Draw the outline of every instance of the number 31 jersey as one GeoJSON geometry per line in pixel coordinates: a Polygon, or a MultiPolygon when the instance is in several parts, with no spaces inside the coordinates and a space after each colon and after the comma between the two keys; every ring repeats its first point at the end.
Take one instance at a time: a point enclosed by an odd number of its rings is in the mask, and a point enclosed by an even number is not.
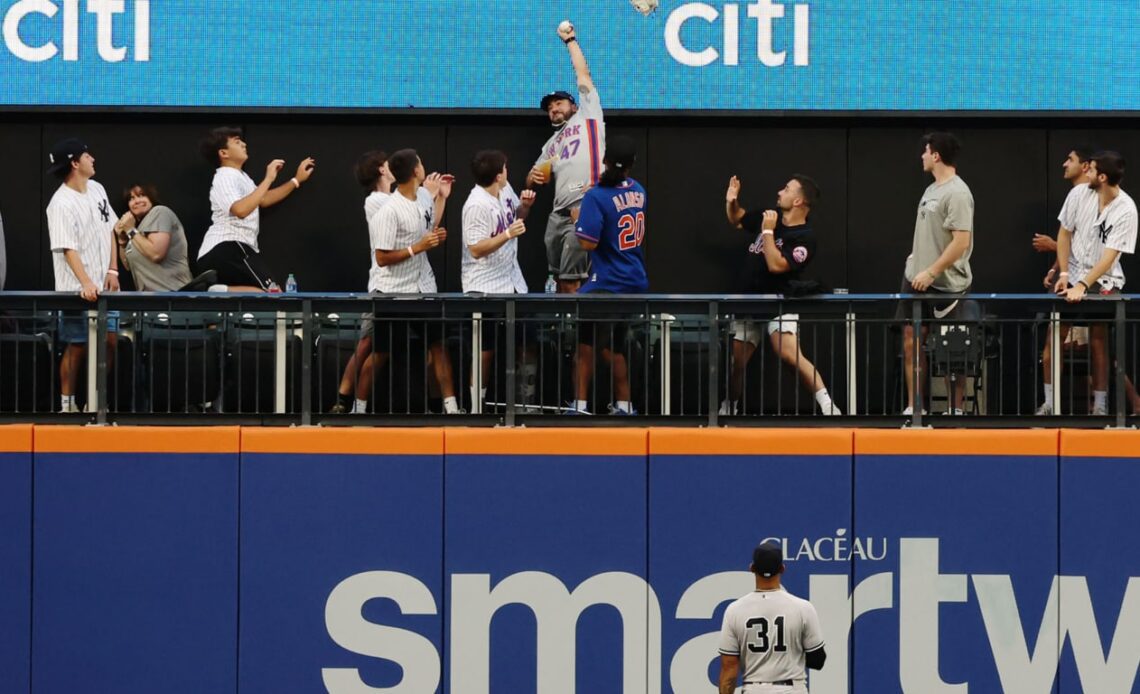
{"type": "Polygon", "coordinates": [[[639,182],[628,178],[616,187],[596,187],[589,190],[583,199],[576,227],[577,237],[598,245],[590,254],[591,272],[589,280],[581,287],[580,292],[602,291],[614,293],[645,293],[649,288],[642,247],[645,231],[646,192],[639,182]]]}
{"type": "Polygon", "coordinates": [[[758,590],[731,603],[725,614],[719,644],[719,652],[724,655],[734,655],[740,658],[744,682],[776,682],[786,680],[801,680],[806,677],[805,654],[823,647],[824,643],[816,610],[808,601],[792,595],[782,588],[775,590],[758,590]]]}

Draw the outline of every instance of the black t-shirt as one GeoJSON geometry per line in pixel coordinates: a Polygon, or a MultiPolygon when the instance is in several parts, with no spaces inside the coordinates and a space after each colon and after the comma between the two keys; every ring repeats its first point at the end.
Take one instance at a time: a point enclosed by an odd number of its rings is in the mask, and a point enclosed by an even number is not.
{"type": "Polygon", "coordinates": [[[769,271],[764,255],[761,231],[764,207],[757,207],[746,213],[740,223],[745,232],[755,235],[746,255],[737,284],[737,291],[743,293],[784,294],[790,281],[801,279],[803,268],[814,259],[817,246],[815,236],[808,223],[787,227],[779,218],[775,230],[775,244],[790,266],[786,273],[773,273],[769,271]]]}

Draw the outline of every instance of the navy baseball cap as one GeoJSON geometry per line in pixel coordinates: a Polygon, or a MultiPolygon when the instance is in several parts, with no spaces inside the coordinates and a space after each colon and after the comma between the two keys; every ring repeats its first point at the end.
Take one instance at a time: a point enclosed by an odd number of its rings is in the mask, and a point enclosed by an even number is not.
{"type": "Polygon", "coordinates": [[[752,558],[752,568],[753,572],[766,578],[770,578],[781,573],[784,559],[780,545],[773,542],[767,542],[757,546],[754,550],[752,558]]]}
{"type": "Polygon", "coordinates": [[[548,112],[549,104],[553,101],[563,99],[565,99],[576,105],[576,101],[572,95],[565,91],[559,90],[550,93],[544,96],[541,101],[541,108],[543,112],[548,112]]]}
{"type": "Polygon", "coordinates": [[[79,158],[84,153],[88,151],[87,144],[76,138],[68,138],[55,144],[49,154],[49,166],[47,172],[55,177],[70,168],[71,162],[79,158]]]}

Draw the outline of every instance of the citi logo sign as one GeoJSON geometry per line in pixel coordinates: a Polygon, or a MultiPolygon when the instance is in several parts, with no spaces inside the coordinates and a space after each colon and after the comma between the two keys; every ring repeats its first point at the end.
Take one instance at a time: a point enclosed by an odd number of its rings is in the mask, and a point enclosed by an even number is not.
{"type": "Polygon", "coordinates": [[[15,58],[27,62],[44,62],[61,56],[62,61],[74,62],[80,59],[80,27],[83,22],[94,22],[96,38],[95,50],[101,61],[111,63],[127,60],[129,46],[132,62],[148,62],[150,58],[150,0],[133,0],[133,42],[129,45],[115,45],[115,29],[119,27],[119,36],[123,35],[121,15],[126,12],[126,0],[85,0],[85,11],[81,12],[81,0],[17,0],[4,13],[2,30],[5,47],[15,58]],[[27,38],[32,32],[30,24],[51,21],[57,28],[53,38],[35,40],[27,38]]]}
{"type": "Polygon", "coordinates": [[[803,3],[787,6],[778,0],[755,0],[747,3],[728,3],[718,5],[702,2],[689,2],[680,5],[670,12],[665,25],[665,44],[670,55],[677,63],[692,67],[704,67],[719,62],[727,66],[741,65],[741,5],[745,6],[747,18],[755,21],[757,38],[755,51],[756,59],[765,67],[780,67],[787,63],[790,48],[792,66],[803,67],[810,65],[810,5],[803,3]],[[691,22],[708,24],[721,29],[722,41],[719,46],[707,45],[702,47],[686,45],[682,40],[682,30],[691,22]],[[785,13],[790,6],[793,26],[793,38],[791,46],[777,45],[775,39],[776,29],[790,18],[785,13]]]}

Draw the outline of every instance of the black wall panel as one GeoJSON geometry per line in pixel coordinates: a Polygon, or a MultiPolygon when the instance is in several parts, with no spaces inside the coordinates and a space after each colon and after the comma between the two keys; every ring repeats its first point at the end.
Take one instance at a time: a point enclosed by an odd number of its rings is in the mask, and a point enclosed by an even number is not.
{"type": "MultiPolygon", "coordinates": [[[[649,190],[649,221],[645,248],[653,292],[732,292],[740,254],[749,241],[725,222],[723,196],[729,175],[742,177],[744,206],[768,206],[792,172],[810,174],[820,182],[824,197],[811,218],[820,238],[820,253],[810,272],[831,285],[857,292],[896,291],[913,234],[914,210],[931,177],[921,171],[919,137],[936,126],[957,132],[964,144],[959,170],[976,199],[975,290],[999,292],[1036,291],[1051,260],[1031,250],[1033,232],[1056,233],[1056,216],[1067,190],[1059,166],[1072,145],[1086,142],[1140,157],[1140,132],[1123,127],[1125,121],[957,119],[927,122],[913,119],[611,118],[608,132],[633,136],[639,144],[641,158],[633,173],[649,190]]],[[[282,115],[13,113],[0,116],[0,142],[7,162],[0,176],[0,207],[7,233],[10,289],[52,289],[53,283],[44,209],[58,183],[45,175],[47,149],[60,138],[74,134],[87,140],[96,159],[97,178],[110,192],[116,211],[122,212],[121,187],[134,180],[152,181],[185,224],[193,257],[210,222],[208,192],[213,170],[200,156],[197,143],[211,126],[228,123],[244,126],[251,156],[246,172],[259,181],[270,158],[284,158],[287,164],[278,181],[287,181],[303,156],[317,158],[314,178],[285,202],[263,212],[261,248],[282,282],[289,271],[296,274],[303,291],[364,291],[366,284],[369,246],[361,205],[365,195],[353,178],[356,158],[367,149],[417,148],[428,170],[454,173],[458,177],[444,222],[450,233],[445,249],[430,256],[442,291],[460,291],[461,209],[472,186],[470,159],[481,148],[502,148],[510,158],[510,180],[518,190],[550,130],[543,117],[282,115]]],[[[540,291],[546,276],[543,236],[552,191],[541,190],[519,253],[530,290],[540,291]]],[[[1140,264],[1128,258],[1125,272],[1140,273],[1140,264]]]]}

